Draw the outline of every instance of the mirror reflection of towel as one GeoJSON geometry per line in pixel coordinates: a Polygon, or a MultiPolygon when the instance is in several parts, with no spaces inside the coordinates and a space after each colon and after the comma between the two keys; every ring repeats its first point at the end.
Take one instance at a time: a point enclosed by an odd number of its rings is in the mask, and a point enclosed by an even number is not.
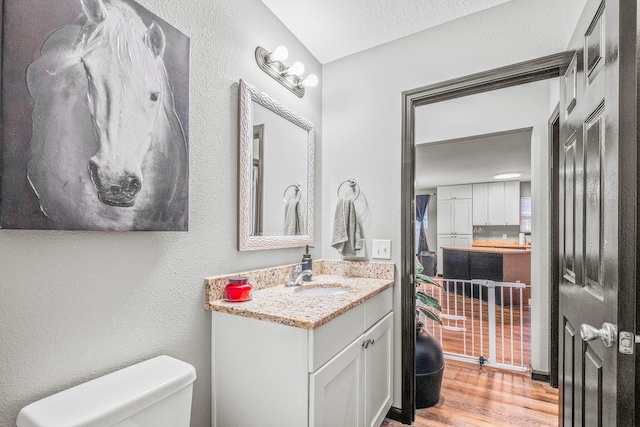
{"type": "Polygon", "coordinates": [[[357,250],[361,249],[360,240],[362,237],[354,202],[350,200],[339,199],[335,210],[333,229],[333,234],[331,244],[342,256],[355,256],[357,250]]]}
{"type": "Polygon", "coordinates": [[[302,215],[300,201],[291,201],[285,204],[285,220],[284,235],[299,235],[303,234],[302,215]]]}

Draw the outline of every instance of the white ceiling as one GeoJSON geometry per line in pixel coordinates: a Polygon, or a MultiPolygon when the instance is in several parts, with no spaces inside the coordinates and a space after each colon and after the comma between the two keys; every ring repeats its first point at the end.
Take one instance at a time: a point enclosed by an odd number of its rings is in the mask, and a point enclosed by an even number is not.
{"type": "MultiPolygon", "coordinates": [[[[381,45],[480,11],[507,3],[511,0],[312,0],[261,0],[323,65],[352,54],[381,45]]],[[[436,144],[429,148],[418,147],[416,155],[416,164],[420,166],[416,173],[416,188],[433,188],[439,185],[448,185],[470,182],[485,182],[493,180],[493,175],[502,169],[500,165],[511,165],[510,169],[519,169],[522,174],[521,180],[530,180],[530,147],[531,135],[530,124],[511,123],[498,131],[477,127],[471,122],[464,124],[468,128],[456,135],[433,135],[428,139],[419,140],[420,124],[416,117],[416,143],[447,140],[448,144],[436,144]],[[462,164],[453,168],[450,160],[457,151],[465,158],[462,164]],[[424,160],[427,152],[430,161],[424,160]],[[424,162],[430,166],[423,167],[424,162]]],[[[570,35],[565,30],[576,24],[564,23],[564,18],[573,16],[584,7],[585,0],[564,0],[529,17],[532,23],[528,31],[552,31],[562,40],[570,35]]],[[[459,123],[452,129],[461,132],[463,127],[459,123]]],[[[433,122],[434,112],[425,112],[433,122]]],[[[492,105],[509,105],[492,100],[492,105]]],[[[442,108],[444,103],[437,103],[437,107],[442,108]]],[[[445,109],[440,114],[448,114],[445,109]]]]}
{"type": "Polygon", "coordinates": [[[415,186],[417,190],[430,189],[445,185],[453,185],[496,181],[494,175],[500,173],[520,173],[519,181],[531,181],[531,141],[532,129],[528,128],[433,143],[416,145],[416,169],[415,186]]]}
{"type": "Polygon", "coordinates": [[[493,181],[494,174],[512,172],[521,173],[520,181],[529,181],[531,177],[531,128],[542,121],[546,123],[557,101],[558,93],[558,78],[528,83],[417,107],[415,113],[416,173],[415,180],[417,189],[428,189],[440,186],[493,181]]]}
{"type": "Polygon", "coordinates": [[[511,0],[328,0],[261,0],[305,46],[322,64],[380,45],[507,2],[511,0]]]}

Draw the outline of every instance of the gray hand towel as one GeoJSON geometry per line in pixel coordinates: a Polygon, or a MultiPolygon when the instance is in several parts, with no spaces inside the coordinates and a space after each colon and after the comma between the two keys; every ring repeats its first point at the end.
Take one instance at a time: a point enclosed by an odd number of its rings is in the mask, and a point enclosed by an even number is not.
{"type": "Polygon", "coordinates": [[[333,235],[331,244],[342,256],[356,256],[356,250],[361,249],[360,240],[362,238],[356,210],[353,200],[349,200],[339,199],[335,210],[333,229],[333,235]]]}
{"type": "Polygon", "coordinates": [[[300,201],[290,201],[285,206],[285,222],[284,235],[298,235],[303,234],[302,215],[300,201]]]}

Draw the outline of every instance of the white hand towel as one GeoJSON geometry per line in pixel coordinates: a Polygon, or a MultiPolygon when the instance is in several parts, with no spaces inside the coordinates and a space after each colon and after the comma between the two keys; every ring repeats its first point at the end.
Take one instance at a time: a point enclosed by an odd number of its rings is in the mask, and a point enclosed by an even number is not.
{"type": "Polygon", "coordinates": [[[362,249],[360,248],[361,231],[355,207],[353,200],[349,200],[339,199],[335,210],[333,229],[333,235],[331,244],[342,256],[356,256],[356,250],[362,249]]]}

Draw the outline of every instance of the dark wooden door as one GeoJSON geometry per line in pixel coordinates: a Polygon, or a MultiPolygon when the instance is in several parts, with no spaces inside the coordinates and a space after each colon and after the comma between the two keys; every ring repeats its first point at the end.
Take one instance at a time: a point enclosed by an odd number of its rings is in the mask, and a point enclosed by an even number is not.
{"type": "Polygon", "coordinates": [[[629,331],[635,333],[637,208],[637,105],[636,2],[624,0],[588,1],[568,48],[577,52],[560,85],[559,204],[559,268],[559,352],[560,424],[567,426],[610,426],[635,425],[637,418],[635,411],[636,382],[635,363],[637,350],[631,345],[634,354],[624,354],[619,351],[618,331],[629,331]]]}

